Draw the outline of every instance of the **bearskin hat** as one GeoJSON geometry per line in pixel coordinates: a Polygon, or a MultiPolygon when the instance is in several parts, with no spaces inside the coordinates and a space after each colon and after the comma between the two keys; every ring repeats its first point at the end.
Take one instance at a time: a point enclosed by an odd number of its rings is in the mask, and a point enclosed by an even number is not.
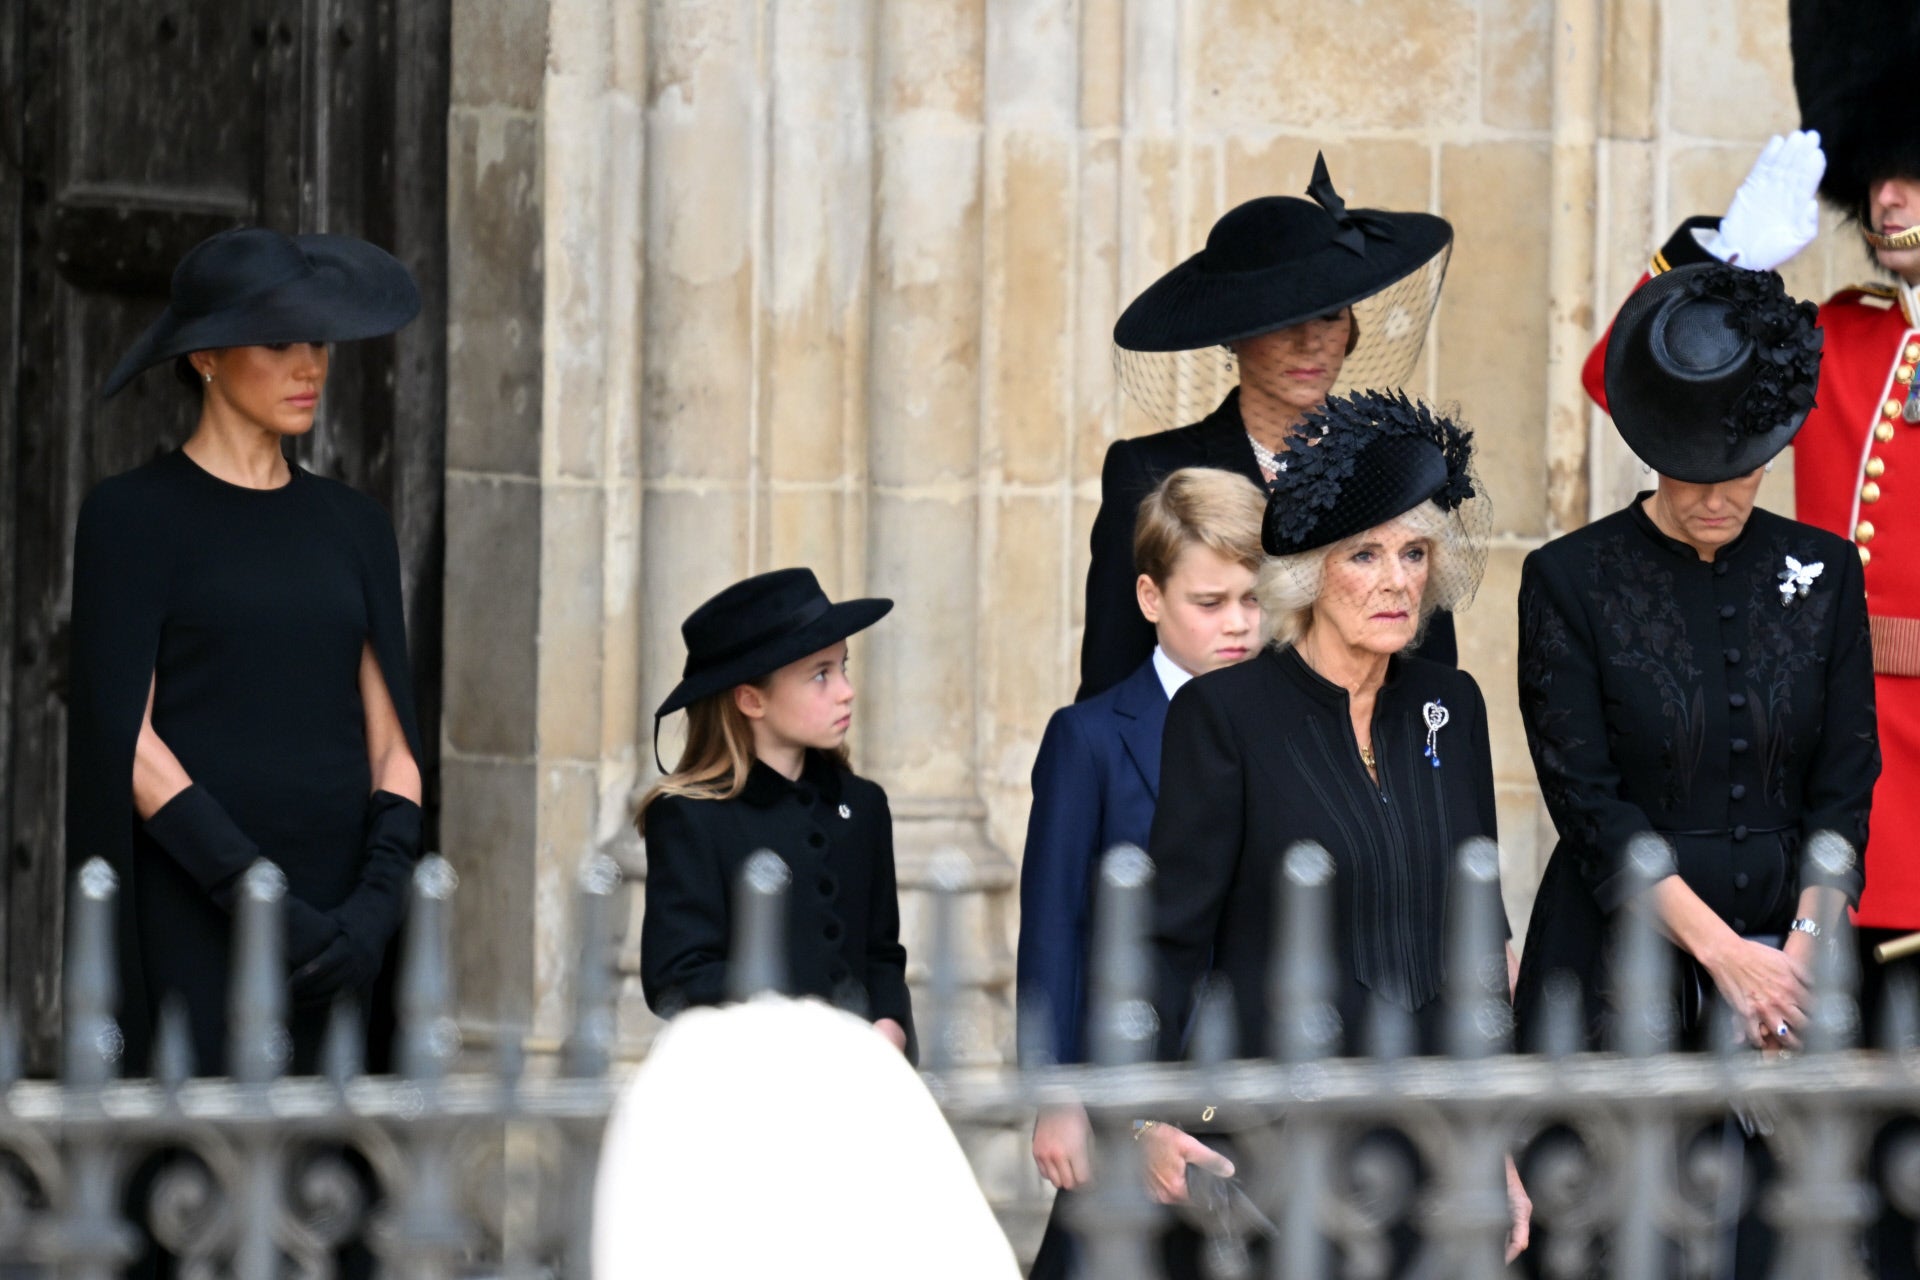
{"type": "Polygon", "coordinates": [[[1827,164],[1820,192],[1834,207],[1857,220],[1863,217],[1869,184],[1889,176],[1920,177],[1920,81],[1916,80],[1914,58],[1920,47],[1920,4],[1913,0],[1789,0],[1789,21],[1795,87],[1804,129],[1819,130],[1827,164]]]}

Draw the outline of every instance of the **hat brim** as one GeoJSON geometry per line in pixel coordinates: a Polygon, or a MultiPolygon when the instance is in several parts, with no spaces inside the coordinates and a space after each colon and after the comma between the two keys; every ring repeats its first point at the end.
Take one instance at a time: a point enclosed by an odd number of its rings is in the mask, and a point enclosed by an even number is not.
{"type": "Polygon", "coordinates": [[[169,306],[136,340],[108,376],[101,396],[109,399],[145,369],[195,351],[277,343],[350,341],[380,336],[401,329],[421,311],[421,295],[408,269],[386,251],[355,237],[315,233],[292,237],[314,267],[313,273],[268,290],[228,308],[201,317],[181,317],[169,306]]]}
{"type": "Polygon", "coordinates": [[[770,639],[766,644],[706,669],[686,674],[655,711],[656,720],[712,695],[769,674],[871,626],[889,612],[895,603],[889,598],[860,598],[833,604],[821,616],[805,626],[770,639]]]}
{"type": "Polygon", "coordinates": [[[1185,351],[1234,342],[1294,325],[1366,299],[1421,268],[1451,246],[1453,229],[1437,215],[1368,210],[1367,216],[1391,227],[1391,236],[1368,236],[1365,257],[1332,243],[1305,257],[1261,270],[1229,273],[1210,272],[1201,268],[1202,254],[1195,254],[1155,281],[1130,304],[1114,326],[1114,342],[1125,350],[1147,352],[1185,351]]]}
{"type": "Polygon", "coordinates": [[[1716,484],[1750,474],[1783,451],[1802,427],[1810,409],[1801,409],[1767,431],[1742,434],[1730,444],[1724,422],[1728,406],[1724,379],[1693,382],[1657,370],[1651,348],[1652,330],[1667,304],[1687,289],[1689,267],[1659,274],[1629,296],[1614,323],[1605,358],[1604,376],[1609,412],[1616,430],[1635,456],[1660,475],[1688,483],[1716,484]]]}

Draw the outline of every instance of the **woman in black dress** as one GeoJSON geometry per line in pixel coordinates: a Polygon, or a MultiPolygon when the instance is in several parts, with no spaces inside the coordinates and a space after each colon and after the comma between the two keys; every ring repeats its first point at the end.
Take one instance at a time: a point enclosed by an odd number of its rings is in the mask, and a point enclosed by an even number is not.
{"type": "Polygon", "coordinates": [[[394,531],[380,506],[357,492],[286,461],[282,442],[310,431],[328,368],[328,343],[391,333],[418,312],[419,295],[405,267],[379,249],[351,238],[242,228],[215,235],[186,254],[174,274],[169,305],[108,377],[109,397],[148,367],[167,362],[202,401],[197,427],[182,447],[95,487],[80,512],[74,561],[67,846],[70,859],[106,858],[121,882],[118,944],[126,1070],[147,1070],[160,1008],[171,1002],[183,1011],[199,1073],[224,1070],[231,914],[243,872],[263,856],[286,874],[287,958],[292,996],[290,1067],[312,1070],[333,999],[369,997],[402,914],[421,838],[421,782],[394,531]]]}
{"type": "MultiPolygon", "coordinates": [[[[1268,1047],[1276,876],[1286,850],[1299,841],[1317,841],[1334,861],[1337,994],[1344,1052],[1359,1052],[1382,1019],[1413,1026],[1419,1049],[1439,1051],[1448,889],[1461,842],[1497,834],[1486,706],[1470,674],[1404,652],[1436,610],[1470,600],[1484,563],[1485,502],[1476,498],[1469,433],[1403,397],[1365,393],[1334,399],[1305,421],[1304,443],[1292,452],[1269,497],[1263,541],[1269,555],[1258,588],[1274,644],[1254,659],[1192,680],[1172,701],[1164,731],[1159,804],[1151,835],[1162,1052],[1177,1057],[1202,985],[1225,979],[1233,996],[1239,1052],[1259,1055],[1268,1047]]],[[[1186,1133],[1145,1134],[1150,1181],[1164,1198],[1176,1200],[1191,1133],[1231,1134],[1235,1118],[1211,1107],[1186,1133]]],[[[1514,1251],[1525,1244],[1525,1198],[1514,1183],[1514,1251]]],[[[1179,1273],[1192,1265],[1176,1251],[1170,1260],[1179,1273]]]]}
{"type": "MultiPolygon", "coordinates": [[[[1450,253],[1452,231],[1445,219],[1424,213],[1347,209],[1321,159],[1305,198],[1270,196],[1247,201],[1223,215],[1209,232],[1206,247],[1156,280],[1128,306],[1114,327],[1117,372],[1133,403],[1165,430],[1112,442],[1103,464],[1101,502],[1092,531],[1078,701],[1091,697],[1127,678],[1154,650],[1154,633],[1135,607],[1132,539],[1137,509],[1146,496],[1172,471],[1195,465],[1232,471],[1265,488],[1305,414],[1319,406],[1336,385],[1392,388],[1405,380],[1419,355],[1450,253]],[[1190,417],[1217,401],[1217,408],[1196,423],[1190,417]]],[[[1444,615],[1433,619],[1421,652],[1442,662],[1454,662],[1452,621],[1444,615]]]]}
{"type": "MultiPolygon", "coordinates": [[[[1683,954],[1675,996],[1690,1045],[1703,1040],[1702,996],[1724,999],[1739,1035],[1763,1049],[1793,1045],[1808,1011],[1806,982],[1813,946],[1842,925],[1842,909],[1863,887],[1858,858],[1836,875],[1801,855],[1811,835],[1828,830],[1863,848],[1878,767],[1871,650],[1859,553],[1839,537],[1754,507],[1764,465],[1790,441],[1811,407],[1820,358],[1813,306],[1787,298],[1777,275],[1713,265],[1678,267],[1635,292],[1615,321],[1605,363],[1609,402],[1621,436],[1660,478],[1623,510],[1543,546],[1525,560],[1519,600],[1521,709],[1540,786],[1560,837],[1537,895],[1515,997],[1522,1044],[1539,1044],[1554,975],[1568,975],[1582,997],[1588,1043],[1606,1045],[1619,1010],[1607,964],[1616,913],[1633,902],[1652,913],[1683,954]],[[1630,841],[1655,831],[1670,852],[1648,889],[1627,859],[1630,841]]],[[[1765,1242],[1743,1231],[1737,1273],[1763,1274],[1765,1242]]]]}

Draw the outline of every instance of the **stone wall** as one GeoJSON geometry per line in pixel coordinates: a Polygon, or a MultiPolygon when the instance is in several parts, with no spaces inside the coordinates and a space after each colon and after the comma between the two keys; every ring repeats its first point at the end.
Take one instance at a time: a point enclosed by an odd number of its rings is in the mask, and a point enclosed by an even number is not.
{"type": "MultiPolygon", "coordinates": [[[[913,946],[936,854],[967,898],[974,1057],[1007,1051],[1015,881],[1032,759],[1047,716],[1073,693],[1088,531],[1107,443],[1149,426],[1115,391],[1108,333],[1121,306],[1160,271],[1198,247],[1217,214],[1256,193],[1301,193],[1319,147],[1349,201],[1444,213],[1458,232],[1451,276],[1412,390],[1459,404],[1478,434],[1499,528],[1483,590],[1461,621],[1463,655],[1493,707],[1507,894],[1517,933],[1550,842],[1514,708],[1514,588],[1527,550],[1629,497],[1642,476],[1579,392],[1585,350],[1675,219],[1721,209],[1766,133],[1794,122],[1783,0],[657,0],[463,0],[454,10],[445,770],[445,843],[473,891],[462,894],[466,1013],[478,1040],[501,1019],[542,1039],[559,1026],[563,890],[584,855],[604,848],[642,877],[645,860],[627,820],[636,789],[653,775],[649,711],[678,676],[678,622],[696,602],[739,575],[804,562],[834,594],[890,594],[900,607],[854,646],[858,765],[890,789],[913,946]]],[[[1790,268],[1790,283],[1813,296],[1865,269],[1855,241],[1831,235],[1790,268]]],[[[975,1140],[987,1185],[1005,1201],[1036,1190],[1019,1133],[975,1140]]],[[[626,1030],[637,1053],[653,1030],[635,993],[626,1030]]]]}

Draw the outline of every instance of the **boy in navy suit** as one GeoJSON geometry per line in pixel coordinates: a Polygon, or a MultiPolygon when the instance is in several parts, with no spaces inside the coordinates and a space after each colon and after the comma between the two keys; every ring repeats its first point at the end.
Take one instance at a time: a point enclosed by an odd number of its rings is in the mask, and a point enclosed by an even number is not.
{"type": "MultiPolygon", "coordinates": [[[[1195,467],[1171,473],[1140,505],[1134,532],[1137,602],[1156,635],[1156,649],[1128,677],[1104,693],[1057,710],[1047,727],[1032,773],[1033,800],[1022,867],[1018,973],[1022,1036],[1038,1025],[1049,1032],[1050,1044],[1022,1046],[1024,1060],[1037,1051],[1064,1063],[1085,1060],[1084,1023],[1093,898],[1100,857],[1117,843],[1147,844],[1159,783],[1161,734],[1171,697],[1189,678],[1251,657],[1265,638],[1254,586],[1263,555],[1259,534],[1266,500],[1252,481],[1229,471],[1195,467]]],[[[1083,1185],[1090,1175],[1088,1120],[1082,1107],[1042,1110],[1036,1124],[1032,1152],[1042,1175],[1064,1191],[1083,1185]]],[[[1057,1204],[1032,1275],[1065,1275],[1070,1249],[1057,1204]]]]}

